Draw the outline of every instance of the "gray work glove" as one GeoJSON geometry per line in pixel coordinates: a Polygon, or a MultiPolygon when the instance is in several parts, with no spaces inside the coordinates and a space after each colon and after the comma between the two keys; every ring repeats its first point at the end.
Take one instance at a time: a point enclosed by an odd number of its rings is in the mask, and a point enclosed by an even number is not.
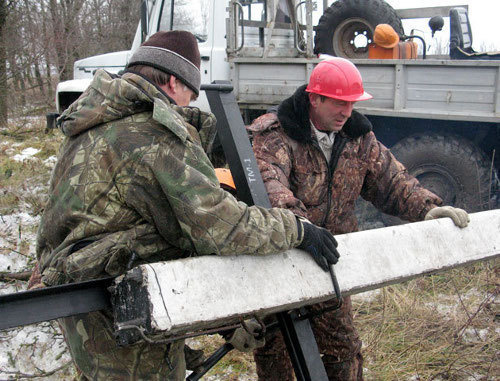
{"type": "Polygon", "coordinates": [[[467,226],[470,220],[468,215],[466,211],[462,209],[451,207],[453,206],[445,206],[441,207],[437,207],[430,210],[425,216],[425,220],[428,220],[440,218],[447,217],[451,218],[456,226],[463,228],[467,226]]]}
{"type": "Polygon", "coordinates": [[[338,244],[333,235],[327,230],[302,220],[297,219],[298,229],[303,231],[303,238],[302,243],[297,247],[310,253],[316,262],[325,272],[329,272],[329,266],[337,263],[340,256],[336,248],[337,248],[338,244]]]}
{"type": "Polygon", "coordinates": [[[260,324],[254,320],[245,320],[245,324],[246,328],[242,326],[236,329],[230,336],[226,341],[232,345],[236,349],[242,352],[249,352],[261,347],[265,346],[265,341],[264,336],[262,333],[262,328],[260,324]]]}

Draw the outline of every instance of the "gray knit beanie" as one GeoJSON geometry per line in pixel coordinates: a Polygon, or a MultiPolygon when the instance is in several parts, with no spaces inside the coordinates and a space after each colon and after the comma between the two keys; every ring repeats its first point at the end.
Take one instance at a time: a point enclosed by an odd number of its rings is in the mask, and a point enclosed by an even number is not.
{"type": "Polygon", "coordinates": [[[201,83],[200,66],[200,55],[196,38],[190,32],[184,31],[160,31],[153,35],[138,48],[132,56],[127,66],[128,69],[135,65],[144,65],[153,67],[166,73],[171,74],[180,80],[190,88],[198,95],[201,83]]]}

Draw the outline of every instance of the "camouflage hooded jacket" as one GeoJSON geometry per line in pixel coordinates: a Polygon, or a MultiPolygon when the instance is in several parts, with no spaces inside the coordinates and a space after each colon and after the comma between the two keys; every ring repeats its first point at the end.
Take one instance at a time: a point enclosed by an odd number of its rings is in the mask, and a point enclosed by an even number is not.
{"type": "Polygon", "coordinates": [[[294,213],[284,210],[249,207],[221,189],[205,150],[209,150],[214,137],[215,117],[198,109],[173,105],[167,96],[158,88],[140,76],[130,73],[117,78],[102,70],[97,72],[92,83],[84,93],[58,120],[62,131],[66,136],[50,183],[50,198],[43,215],[37,238],[37,254],[44,284],[51,285],[121,274],[134,264],[179,258],[192,255],[266,254],[282,251],[296,246],[300,243],[294,213]]]}
{"type": "Polygon", "coordinates": [[[254,136],[253,147],[272,205],[292,210],[295,214],[304,216],[317,225],[324,226],[334,234],[339,234],[356,231],[358,226],[354,211],[355,202],[359,195],[384,212],[411,221],[423,220],[428,210],[442,203],[441,199],[421,186],[416,179],[409,175],[403,165],[395,159],[388,149],[379,142],[371,130],[371,124],[366,117],[354,111],[340,132],[336,136],[329,165],[310,126],[309,115],[309,100],[303,85],[292,96],[281,103],[277,113],[268,113],[258,118],[248,128],[254,136]]]}

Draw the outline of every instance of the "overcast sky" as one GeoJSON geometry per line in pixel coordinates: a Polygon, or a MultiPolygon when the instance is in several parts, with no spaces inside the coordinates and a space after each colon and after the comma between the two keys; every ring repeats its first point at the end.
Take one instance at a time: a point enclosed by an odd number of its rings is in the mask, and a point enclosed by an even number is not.
{"type": "MultiPolygon", "coordinates": [[[[473,41],[473,48],[477,51],[485,51],[500,50],[500,0],[407,0],[386,0],[393,8],[397,9],[451,5],[469,5],[469,19],[472,31],[473,41]]],[[[412,28],[416,28],[425,32],[425,38],[428,44],[436,44],[436,40],[433,41],[428,24],[428,19],[419,19],[417,20],[403,20],[403,24],[406,34],[410,34],[412,28]]],[[[436,36],[446,43],[449,41],[449,18],[445,17],[445,26],[441,32],[437,32],[436,36]]]]}

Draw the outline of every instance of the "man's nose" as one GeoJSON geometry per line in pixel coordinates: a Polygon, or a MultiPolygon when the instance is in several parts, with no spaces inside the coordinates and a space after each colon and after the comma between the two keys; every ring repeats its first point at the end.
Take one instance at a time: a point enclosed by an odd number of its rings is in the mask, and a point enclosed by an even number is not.
{"type": "Polygon", "coordinates": [[[354,102],[346,102],[346,103],[342,109],[341,111],[342,115],[348,118],[351,116],[353,108],[354,102]]]}

